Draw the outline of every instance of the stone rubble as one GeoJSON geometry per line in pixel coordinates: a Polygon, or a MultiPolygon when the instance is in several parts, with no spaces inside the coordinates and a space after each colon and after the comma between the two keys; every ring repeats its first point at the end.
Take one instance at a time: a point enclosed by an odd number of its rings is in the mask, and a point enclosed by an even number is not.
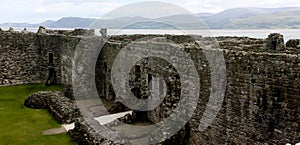
{"type": "Polygon", "coordinates": [[[29,108],[42,109],[47,109],[48,111],[59,123],[66,124],[74,122],[76,118],[80,117],[80,113],[79,110],[73,101],[68,98],[65,97],[62,92],[58,91],[52,91],[50,92],[41,92],[35,93],[27,97],[28,98],[24,101],[24,105],[29,108]]]}

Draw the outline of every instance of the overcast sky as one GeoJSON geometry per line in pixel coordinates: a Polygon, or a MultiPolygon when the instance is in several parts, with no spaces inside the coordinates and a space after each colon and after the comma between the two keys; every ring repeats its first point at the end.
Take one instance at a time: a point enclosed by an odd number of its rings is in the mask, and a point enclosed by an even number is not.
{"type": "MultiPolygon", "coordinates": [[[[47,20],[57,20],[62,17],[74,16],[75,17],[84,17],[101,18],[105,14],[116,8],[129,4],[137,2],[141,2],[141,0],[0,0],[1,4],[0,14],[1,13],[0,19],[0,23],[7,22],[23,22],[38,23],[47,20]]],[[[283,7],[300,7],[300,0],[235,0],[157,0],[161,2],[166,2],[177,5],[186,9],[194,13],[207,12],[213,13],[220,12],[226,9],[240,7],[262,7],[266,8],[283,7]]],[[[148,5],[145,5],[140,8],[143,9],[143,7],[148,7],[148,5]]],[[[152,8],[154,13],[156,8],[152,8]]]]}

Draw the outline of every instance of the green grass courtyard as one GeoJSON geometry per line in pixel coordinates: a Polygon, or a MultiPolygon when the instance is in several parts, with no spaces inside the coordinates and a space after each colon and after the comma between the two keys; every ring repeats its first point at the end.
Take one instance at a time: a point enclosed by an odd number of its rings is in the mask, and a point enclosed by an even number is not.
{"type": "Polygon", "coordinates": [[[45,87],[41,84],[29,84],[27,85],[21,85],[5,87],[0,87],[0,145],[71,145],[75,144],[68,135],[67,133],[55,135],[43,135],[42,131],[49,129],[55,128],[59,128],[60,124],[55,120],[51,116],[45,109],[34,109],[26,108],[23,104],[27,96],[35,92],[41,91],[56,90],[61,90],[62,86],[60,85],[45,87]]]}

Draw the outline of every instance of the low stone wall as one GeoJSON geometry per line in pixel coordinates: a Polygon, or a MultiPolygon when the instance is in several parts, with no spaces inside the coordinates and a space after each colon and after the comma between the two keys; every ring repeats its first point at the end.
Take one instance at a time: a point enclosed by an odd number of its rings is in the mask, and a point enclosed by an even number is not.
{"type": "Polygon", "coordinates": [[[106,139],[98,134],[97,133],[94,129],[89,126],[82,118],[79,118],[75,123],[75,128],[72,130],[71,130],[68,132],[70,136],[71,136],[74,141],[80,145],[100,145],[98,144],[105,145],[119,145],[114,143],[113,142],[106,139]]]}
{"type": "MultiPolygon", "coordinates": [[[[68,132],[74,141],[81,145],[94,145],[98,144],[111,145],[119,145],[119,143],[114,143],[114,142],[107,139],[102,136],[92,128],[90,126],[83,118],[78,118],[75,123],[75,128],[72,130],[68,132]]],[[[158,143],[155,145],[186,145],[188,142],[189,132],[188,125],[187,125],[182,129],[175,134],[172,138],[168,139],[163,142],[158,143]]],[[[151,136],[146,136],[142,133],[138,132],[134,133],[128,136],[132,136],[130,137],[124,138],[119,139],[119,142],[126,145],[135,144],[149,144],[148,140],[155,139],[151,136]]],[[[136,121],[140,121],[140,118],[135,118],[138,117],[134,114],[126,114],[126,115],[118,119],[107,124],[105,126],[110,128],[110,129],[114,130],[114,128],[118,128],[118,130],[122,127],[122,123],[131,124],[136,121]]],[[[125,126],[124,130],[128,130],[127,126],[125,126]]],[[[102,133],[100,134],[104,133],[106,132],[100,132],[102,133]]]]}
{"type": "Polygon", "coordinates": [[[71,123],[75,121],[80,115],[79,109],[76,106],[73,101],[68,98],[64,97],[63,93],[59,91],[52,91],[50,92],[41,92],[35,93],[31,95],[25,100],[24,104],[26,107],[40,109],[47,109],[50,114],[60,123],[66,124],[67,123],[71,123]]]}

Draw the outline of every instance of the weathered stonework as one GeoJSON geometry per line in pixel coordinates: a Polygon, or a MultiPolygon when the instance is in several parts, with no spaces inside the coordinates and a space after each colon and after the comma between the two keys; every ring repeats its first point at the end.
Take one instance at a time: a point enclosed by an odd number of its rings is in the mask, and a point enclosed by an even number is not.
{"type": "Polygon", "coordinates": [[[300,39],[293,39],[289,40],[286,44],[286,47],[298,48],[299,50],[300,46],[299,47],[300,43],[300,39]]]}
{"type": "MultiPolygon", "coordinates": [[[[125,46],[131,42],[144,37],[164,37],[183,47],[186,52],[190,55],[196,66],[200,79],[200,94],[195,113],[187,125],[189,127],[178,133],[190,136],[185,140],[192,144],[275,144],[296,143],[300,142],[300,61],[298,41],[291,40],[285,45],[281,34],[270,34],[267,39],[256,39],[244,37],[221,37],[217,38],[225,59],[227,81],[225,97],[221,110],[211,125],[203,132],[198,132],[198,127],[210,95],[211,84],[210,67],[201,47],[197,46],[189,36],[156,35],[136,35],[112,36],[104,46],[98,58],[95,70],[96,74],[96,86],[100,97],[111,102],[117,102],[111,81],[111,73],[112,65],[119,51],[125,46]]],[[[63,33],[47,33],[46,29],[44,33],[22,33],[10,31],[0,31],[0,86],[28,83],[37,83],[44,82],[47,78],[49,65],[55,69],[57,82],[68,86],[72,85],[72,67],[75,49],[84,49],[88,46],[76,47],[83,36],[67,35],[63,33]],[[53,53],[53,63],[50,62],[49,53],[53,53]]],[[[145,63],[150,60],[144,60],[140,62],[141,75],[136,78],[137,74],[132,67],[132,79],[139,78],[132,83],[134,91],[142,98],[146,92],[148,86],[139,82],[148,80],[147,73],[170,75],[177,79],[169,79],[167,85],[173,91],[169,91],[163,103],[153,110],[141,115],[154,122],[159,122],[170,115],[178,102],[179,96],[177,89],[180,89],[176,71],[161,60],[151,60],[156,64],[162,64],[151,68],[151,71],[147,70],[150,66],[145,63]]],[[[27,100],[33,107],[42,108],[46,106],[52,110],[66,110],[59,113],[53,111],[53,116],[61,122],[71,122],[70,117],[65,115],[78,110],[70,111],[72,100],[67,98],[75,99],[71,88],[64,90],[66,98],[61,95],[45,94],[53,97],[37,97],[42,95],[34,95],[27,100]]],[[[91,137],[76,138],[77,142],[85,144],[93,144],[105,142],[111,143],[104,138],[91,137]]],[[[93,131],[84,123],[78,121],[73,134],[88,134],[93,131]]],[[[102,40],[105,38],[90,36],[84,38],[102,40]]],[[[114,112],[127,110],[121,107],[121,109],[115,109],[114,112]]],[[[161,45],[158,41],[156,45],[161,45]]]]}
{"type": "Polygon", "coordinates": [[[71,84],[71,72],[73,55],[80,38],[76,37],[70,37],[62,35],[53,35],[33,33],[24,33],[16,32],[0,31],[0,54],[1,52],[0,59],[1,72],[0,75],[0,86],[14,85],[18,84],[33,83],[44,83],[47,79],[49,72],[48,72],[50,67],[53,67],[56,72],[56,82],[64,84],[71,84]],[[52,56],[52,63],[50,60],[49,56],[52,56]]]}
{"type": "Polygon", "coordinates": [[[65,97],[62,92],[58,91],[54,91],[50,92],[41,92],[35,93],[31,95],[25,100],[24,104],[26,107],[38,109],[47,109],[48,111],[58,122],[63,123],[71,123],[75,121],[79,116],[80,118],[80,114],[79,110],[73,101],[65,97]]]}
{"type": "Polygon", "coordinates": [[[78,121],[75,122],[75,128],[72,130],[71,130],[68,132],[70,136],[71,136],[74,141],[80,145],[100,145],[98,144],[105,145],[118,145],[120,144],[116,144],[111,141],[108,140],[98,134],[94,129],[89,126],[89,124],[84,121],[85,120],[81,118],[81,120],[79,117],[78,121]]]}
{"type": "Polygon", "coordinates": [[[71,36],[94,36],[95,34],[95,30],[93,29],[88,30],[86,29],[82,29],[66,30],[56,30],[46,29],[45,27],[41,26],[40,26],[37,33],[44,34],[56,35],[71,36]]]}
{"type": "MultiPolygon", "coordinates": [[[[247,143],[256,144],[270,143],[277,144],[283,144],[289,142],[295,143],[300,141],[299,130],[300,132],[299,122],[300,76],[300,71],[299,49],[290,47],[284,47],[282,34],[271,34],[268,39],[259,39],[232,37],[218,37],[217,39],[223,52],[225,59],[227,71],[227,86],[225,97],[222,108],[217,117],[208,129],[203,132],[198,132],[199,121],[201,120],[210,92],[211,79],[210,76],[210,68],[201,49],[191,45],[185,45],[186,52],[190,53],[195,62],[200,76],[201,90],[198,106],[194,116],[190,121],[190,144],[221,144],[225,142],[235,144],[247,143]]],[[[99,82],[100,82],[98,92],[108,100],[113,100],[115,95],[111,89],[110,73],[112,64],[114,59],[120,50],[120,46],[125,46],[130,42],[130,36],[114,39],[115,45],[103,50],[105,57],[100,57],[100,62],[104,69],[99,82]]],[[[167,117],[171,112],[173,103],[174,105],[180,94],[174,92],[174,96],[166,96],[164,103],[154,110],[149,112],[147,117],[154,122],[160,121],[167,117]],[[168,110],[161,109],[167,106],[168,110]]],[[[191,43],[189,39],[184,38],[178,41],[179,37],[174,37],[174,42],[181,44],[191,43]]],[[[166,65],[161,67],[151,67],[152,71],[161,70],[169,67],[166,65]]],[[[176,81],[169,81],[168,87],[179,85],[176,81]]],[[[134,84],[140,88],[140,98],[142,93],[144,89],[140,84],[134,84]]],[[[149,67],[142,64],[140,70],[146,69],[149,67]]],[[[142,80],[147,80],[147,77],[141,77],[142,80]]],[[[133,41],[140,36],[131,39],[133,41]]],[[[143,73],[149,75],[149,71],[143,73]]],[[[160,64],[164,63],[161,60],[160,64]]]]}
{"type": "Polygon", "coordinates": [[[266,47],[270,49],[271,50],[284,50],[285,48],[283,37],[284,36],[278,33],[271,33],[268,37],[266,47]]]}
{"type": "Polygon", "coordinates": [[[0,36],[1,34],[0,41],[0,64],[1,68],[0,79],[0,85],[11,85],[27,83],[41,83],[41,76],[40,74],[41,70],[39,61],[40,55],[39,57],[38,51],[32,43],[35,40],[36,34],[32,33],[24,34],[23,33],[7,32],[0,31],[0,36]]]}

